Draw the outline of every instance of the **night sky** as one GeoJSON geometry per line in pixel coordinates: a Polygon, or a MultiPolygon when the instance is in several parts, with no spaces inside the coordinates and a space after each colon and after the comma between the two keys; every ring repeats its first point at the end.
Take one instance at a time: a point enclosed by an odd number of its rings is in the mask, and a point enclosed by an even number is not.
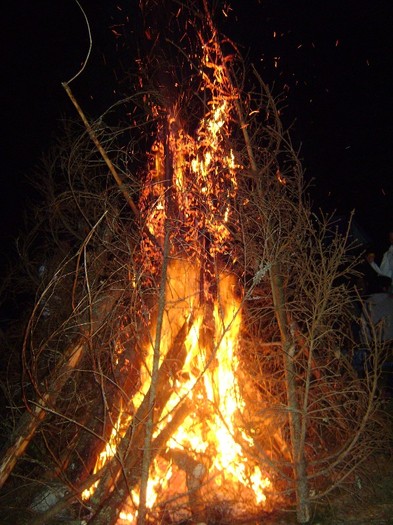
{"type": "MultiPolygon", "coordinates": [[[[393,2],[389,0],[232,0],[229,19],[220,29],[227,33],[256,66],[264,79],[278,93],[285,92],[286,108],[283,114],[285,125],[294,122],[292,134],[294,141],[302,144],[301,154],[308,182],[312,180],[311,194],[316,206],[345,215],[355,208],[357,220],[381,252],[385,247],[387,230],[393,226],[393,111],[392,96],[393,74],[393,2]]],[[[76,73],[84,59],[88,48],[88,37],[83,16],[74,0],[20,0],[3,6],[1,35],[2,77],[0,92],[2,104],[2,154],[0,210],[3,257],[11,249],[21,223],[21,218],[32,195],[27,180],[41,156],[58,135],[60,119],[67,115],[75,117],[75,112],[61,85],[76,73]]],[[[80,0],[90,21],[93,37],[93,51],[85,72],[70,86],[89,117],[96,118],[127,91],[123,83],[119,89],[118,75],[132,59],[132,27],[138,1],[80,0]]]]}

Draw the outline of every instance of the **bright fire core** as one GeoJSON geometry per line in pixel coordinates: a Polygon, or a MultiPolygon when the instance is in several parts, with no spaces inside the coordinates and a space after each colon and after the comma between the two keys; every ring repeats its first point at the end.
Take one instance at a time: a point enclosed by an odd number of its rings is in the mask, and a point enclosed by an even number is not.
{"type": "MultiPolygon", "coordinates": [[[[154,461],[149,480],[148,505],[151,509],[158,502],[173,500],[180,509],[174,513],[179,518],[191,493],[196,510],[201,502],[212,504],[217,501],[237,502],[238,511],[251,506],[264,505],[266,500],[265,493],[271,482],[253,462],[248,459],[239,443],[252,447],[252,440],[241,428],[241,413],[244,406],[237,378],[238,361],[236,351],[241,321],[240,302],[235,296],[235,280],[231,275],[221,276],[218,283],[217,299],[211,312],[207,313],[204,307],[198,306],[199,267],[185,261],[175,260],[170,264],[167,291],[167,306],[162,334],[163,356],[168,351],[187,320],[193,319],[184,343],[186,356],[181,371],[171,380],[173,392],[167,404],[156,434],[164,428],[180,401],[186,398],[191,401],[191,411],[166,444],[166,450],[154,461]],[[212,313],[213,326],[203,326],[212,313]]],[[[122,512],[121,517],[133,522],[134,512],[122,512]]],[[[149,387],[150,375],[146,369],[145,393],[149,387]]],[[[139,497],[134,493],[134,506],[139,497]]]]}

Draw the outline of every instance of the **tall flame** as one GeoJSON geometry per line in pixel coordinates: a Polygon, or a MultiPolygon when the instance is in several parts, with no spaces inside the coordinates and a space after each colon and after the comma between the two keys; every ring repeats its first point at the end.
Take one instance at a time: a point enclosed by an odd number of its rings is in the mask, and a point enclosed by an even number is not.
{"type": "MultiPolygon", "coordinates": [[[[150,169],[141,195],[140,208],[150,235],[145,235],[142,244],[143,263],[147,274],[159,273],[166,227],[171,229],[171,252],[167,275],[165,312],[160,339],[160,354],[162,363],[185,324],[189,326],[183,342],[185,354],[179,361],[179,370],[170,380],[171,394],[155,430],[156,437],[168,423],[180,402],[186,398],[193,408],[165,445],[165,450],[156,458],[151,466],[148,485],[147,504],[150,509],[170,499],[179,503],[186,494],[191,507],[197,507],[199,500],[210,503],[216,498],[226,501],[236,498],[239,509],[244,504],[265,506],[267,492],[271,484],[270,480],[244,452],[244,447],[253,448],[253,441],[242,428],[241,417],[245,404],[238,379],[239,358],[237,354],[241,325],[241,294],[234,276],[219,264],[221,259],[230,257],[231,228],[235,223],[233,205],[238,185],[236,177],[239,167],[230,146],[230,125],[234,97],[225,85],[225,75],[214,54],[214,44],[204,45],[202,77],[205,91],[210,92],[211,98],[194,138],[180,126],[177,107],[168,110],[160,125],[150,158],[150,169]]],[[[150,328],[150,342],[145,345],[146,357],[141,372],[141,388],[132,401],[135,410],[140,406],[150,387],[156,324],[152,321],[150,328]]],[[[114,452],[129,420],[121,415],[113,430],[110,442],[97,461],[97,470],[114,452]]],[[[117,523],[135,523],[138,500],[138,490],[134,490],[117,523]]],[[[95,488],[91,488],[84,496],[89,497],[95,488]]]]}

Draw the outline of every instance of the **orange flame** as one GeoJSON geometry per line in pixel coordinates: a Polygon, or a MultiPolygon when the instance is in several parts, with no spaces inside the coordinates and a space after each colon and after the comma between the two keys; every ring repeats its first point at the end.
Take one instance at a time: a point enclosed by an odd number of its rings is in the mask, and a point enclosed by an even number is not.
{"type": "MultiPolygon", "coordinates": [[[[253,447],[253,440],[241,427],[241,416],[245,406],[237,376],[239,361],[237,353],[241,324],[241,304],[235,278],[227,272],[217,270],[217,256],[230,253],[231,228],[235,223],[233,205],[238,186],[236,175],[239,168],[234,153],[229,146],[231,114],[233,110],[233,95],[227,85],[224,68],[216,63],[213,43],[204,46],[202,79],[204,83],[203,89],[212,96],[194,138],[180,126],[176,108],[172,109],[161,123],[158,135],[165,138],[156,140],[152,148],[149,173],[142,192],[140,205],[147,229],[162,247],[169,219],[172,237],[171,261],[168,268],[165,312],[161,334],[160,353],[162,362],[185,321],[191,321],[191,326],[184,341],[186,355],[180,371],[171,380],[172,393],[156,429],[157,436],[167,424],[173,411],[184,398],[190,399],[194,409],[166,443],[166,451],[154,461],[151,467],[148,484],[147,507],[152,509],[166,499],[193,492],[205,501],[212,501],[212,495],[225,500],[237,494],[244,504],[264,506],[271,481],[244,452],[244,446],[253,447]]],[[[125,416],[120,415],[119,420],[114,426],[109,443],[97,460],[96,471],[113,455],[129,421],[125,416]]],[[[141,370],[141,388],[131,402],[138,409],[149,389],[153,358],[153,344],[147,344],[145,363],[141,370]]],[[[141,243],[145,269],[152,274],[160,269],[161,252],[146,235],[141,243]]],[[[118,524],[135,523],[139,490],[135,491],[120,515],[118,524]]],[[[154,342],[156,326],[152,323],[150,340],[154,342]]],[[[95,490],[92,486],[83,496],[88,499],[95,490]]]]}
{"type": "MultiPolygon", "coordinates": [[[[211,500],[211,494],[224,500],[237,494],[245,506],[266,505],[266,491],[272,486],[269,478],[245,456],[239,440],[252,447],[252,440],[239,426],[244,405],[236,373],[239,363],[236,352],[241,324],[241,301],[235,296],[236,282],[232,275],[222,275],[219,279],[217,297],[213,311],[212,341],[203,334],[206,310],[195,300],[198,295],[198,269],[188,261],[175,260],[170,264],[167,289],[167,307],[162,336],[161,354],[163,359],[185,320],[194,314],[195,319],[185,341],[186,359],[180,374],[172,380],[173,392],[166,406],[162,419],[156,430],[156,435],[165,427],[173,411],[184,397],[190,399],[195,409],[166,443],[166,462],[161,457],[154,461],[150,472],[147,498],[148,508],[153,509],[164,493],[166,501],[171,495],[186,493],[191,490],[189,479],[190,475],[185,466],[183,476],[175,472],[177,465],[176,458],[192,458],[192,474],[196,479],[196,486],[205,502],[211,500]]],[[[145,380],[138,403],[142,400],[149,387],[153,349],[150,347],[144,375],[145,380]]],[[[135,523],[136,511],[123,510],[119,524],[135,523]]],[[[134,506],[138,501],[138,492],[133,491],[134,506]]]]}

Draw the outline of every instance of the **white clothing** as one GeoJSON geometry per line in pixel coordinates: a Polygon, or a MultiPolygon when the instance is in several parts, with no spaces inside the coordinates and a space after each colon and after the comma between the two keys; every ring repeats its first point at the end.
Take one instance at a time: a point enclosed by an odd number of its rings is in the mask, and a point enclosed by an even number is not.
{"type": "Polygon", "coordinates": [[[384,253],[382,261],[380,267],[382,274],[387,276],[391,279],[393,279],[393,243],[385,253],[384,253]]]}
{"type": "Polygon", "coordinates": [[[376,261],[373,261],[369,263],[370,265],[378,275],[383,276],[384,276],[383,272],[381,270],[375,262],[376,261]]]}

